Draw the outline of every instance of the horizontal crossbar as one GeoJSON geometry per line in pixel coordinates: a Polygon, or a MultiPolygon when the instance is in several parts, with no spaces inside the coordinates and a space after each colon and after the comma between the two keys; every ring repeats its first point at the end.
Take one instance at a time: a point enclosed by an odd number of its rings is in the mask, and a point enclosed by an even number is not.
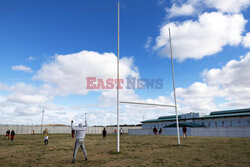
{"type": "Polygon", "coordinates": [[[171,105],[159,104],[147,103],[133,102],[123,101],[118,102],[120,103],[133,104],[146,105],[158,106],[165,107],[175,107],[175,105],[171,105]]]}

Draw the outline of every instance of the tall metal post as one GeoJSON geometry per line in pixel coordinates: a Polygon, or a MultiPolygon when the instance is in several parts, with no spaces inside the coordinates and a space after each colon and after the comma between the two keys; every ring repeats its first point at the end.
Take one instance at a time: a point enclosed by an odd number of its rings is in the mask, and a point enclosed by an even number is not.
{"type": "Polygon", "coordinates": [[[177,131],[178,141],[178,145],[180,145],[180,141],[179,126],[178,116],[177,107],[176,97],[175,84],[174,70],[173,63],[172,48],[171,40],[171,36],[170,27],[169,30],[169,35],[170,47],[171,63],[172,69],[173,83],[174,97],[175,105],[176,119],[177,131]]]}
{"type": "Polygon", "coordinates": [[[13,119],[14,111],[12,111],[12,116],[11,120],[12,118],[11,127],[11,131],[13,128],[13,119]]]}
{"type": "Polygon", "coordinates": [[[119,13],[119,0],[118,1],[118,10],[117,8],[118,16],[118,27],[117,27],[118,32],[117,36],[118,34],[117,38],[118,36],[117,41],[117,152],[121,151],[120,150],[120,143],[119,128],[119,16],[120,18],[119,13]]]}
{"type": "Polygon", "coordinates": [[[43,134],[43,127],[44,115],[44,107],[43,105],[42,116],[41,129],[41,134],[43,134]]]}

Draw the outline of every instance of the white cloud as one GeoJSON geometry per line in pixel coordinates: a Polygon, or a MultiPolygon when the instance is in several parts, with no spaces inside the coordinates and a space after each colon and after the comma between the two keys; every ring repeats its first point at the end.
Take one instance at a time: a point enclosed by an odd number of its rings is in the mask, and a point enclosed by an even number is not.
{"type": "Polygon", "coordinates": [[[29,95],[17,94],[13,94],[9,96],[8,99],[15,102],[28,103],[44,103],[49,100],[48,99],[46,96],[36,94],[34,95],[29,95]]]}
{"type": "Polygon", "coordinates": [[[32,71],[32,69],[31,68],[24,65],[19,65],[15,66],[12,66],[12,70],[17,71],[22,71],[31,73],[32,71]]]}
{"type": "Polygon", "coordinates": [[[192,16],[196,14],[198,14],[207,9],[215,9],[219,12],[226,13],[234,13],[232,14],[239,13],[246,9],[250,6],[250,0],[187,0],[185,3],[181,2],[178,6],[175,2],[171,7],[172,8],[166,8],[167,14],[168,12],[168,17],[183,16],[192,16]]]}
{"type": "Polygon", "coordinates": [[[184,4],[180,6],[179,6],[175,4],[172,5],[171,8],[167,8],[165,9],[167,13],[168,12],[169,13],[169,17],[182,16],[188,16],[193,15],[197,12],[193,5],[188,3],[187,3],[185,4],[184,4]]]}
{"type": "Polygon", "coordinates": [[[250,83],[250,52],[243,56],[240,61],[236,60],[232,60],[230,61],[224,66],[220,69],[219,68],[215,68],[208,70],[203,71],[204,81],[211,85],[221,84],[225,86],[240,86],[249,87],[250,83]]]}
{"type": "MultiPolygon", "coordinates": [[[[54,60],[47,64],[44,64],[38,72],[32,79],[43,81],[56,87],[60,90],[60,94],[66,95],[71,94],[80,94],[84,95],[92,90],[86,89],[86,77],[94,77],[104,79],[112,78],[116,78],[116,62],[117,57],[112,53],[105,53],[101,54],[96,52],[90,51],[83,51],[78,53],[65,55],[56,55],[54,60]]],[[[120,78],[125,78],[129,76],[139,77],[138,69],[133,63],[133,59],[124,57],[120,59],[120,78]]],[[[91,91],[97,91],[96,89],[91,91]]]]}
{"type": "MultiPolygon", "coordinates": [[[[0,112],[6,112],[5,117],[9,119],[9,115],[6,111],[15,113],[15,118],[23,120],[24,117],[32,118],[32,122],[39,123],[39,114],[41,111],[41,104],[46,104],[47,118],[45,118],[49,123],[68,122],[65,120],[72,119],[77,120],[82,112],[88,112],[91,125],[100,124],[116,123],[116,110],[114,109],[116,96],[116,89],[108,90],[98,90],[100,93],[99,102],[98,99],[93,104],[95,107],[87,105],[83,108],[76,107],[58,106],[51,103],[51,102],[55,96],[65,96],[75,94],[85,95],[90,91],[98,91],[96,90],[90,90],[86,89],[86,77],[95,77],[103,79],[112,78],[116,78],[116,56],[112,53],[108,53],[100,54],[96,52],[84,51],[79,53],[67,55],[58,55],[51,61],[43,65],[37,74],[32,78],[46,82],[40,86],[29,85],[24,83],[19,83],[9,86],[0,83],[0,89],[4,90],[9,92],[4,103],[0,104],[0,112]],[[90,120],[94,115],[97,119],[90,120]],[[68,114],[59,114],[65,112],[68,114]]],[[[133,63],[133,59],[124,57],[125,58],[120,59],[120,78],[124,78],[127,76],[133,76],[139,78],[139,73],[137,68],[133,63]]],[[[129,99],[136,99],[137,97],[133,90],[122,90],[120,95],[129,99]]],[[[137,124],[141,119],[135,118],[137,124]]],[[[121,119],[121,122],[127,123],[125,119],[121,119]]]]}
{"type": "Polygon", "coordinates": [[[30,61],[36,60],[35,59],[35,57],[30,56],[28,59],[30,61]]]}
{"type": "Polygon", "coordinates": [[[152,41],[152,37],[148,37],[145,45],[144,46],[145,50],[146,49],[150,47],[152,41]]]}
{"type": "Polygon", "coordinates": [[[200,59],[206,56],[210,56],[221,51],[225,45],[236,46],[241,42],[241,34],[243,33],[246,22],[247,22],[241,14],[229,14],[225,15],[216,11],[211,13],[205,13],[199,16],[198,21],[188,20],[181,23],[177,22],[172,22],[164,25],[160,30],[160,35],[156,39],[156,44],[154,47],[155,50],[158,50],[160,55],[164,56],[169,55],[168,32],[168,28],[171,28],[173,51],[174,57],[181,61],[190,58],[196,59],[200,59]]]}
{"type": "Polygon", "coordinates": [[[242,39],[242,43],[244,47],[249,48],[250,48],[250,33],[247,33],[246,36],[245,35],[242,39]]]}
{"type": "Polygon", "coordinates": [[[218,109],[214,101],[215,98],[218,97],[224,97],[225,95],[223,91],[217,86],[210,86],[205,83],[197,82],[196,82],[187,88],[177,88],[176,91],[177,97],[177,101],[180,106],[184,111],[197,112],[205,112],[207,113],[211,111],[216,110],[218,109]]]}
{"type": "MultiPolygon", "coordinates": [[[[54,60],[42,66],[39,72],[33,78],[41,80],[45,83],[40,86],[36,86],[23,83],[19,83],[9,86],[0,83],[0,89],[9,92],[8,95],[0,97],[0,113],[6,122],[10,122],[12,111],[14,114],[14,123],[21,123],[27,120],[31,123],[40,123],[42,104],[45,103],[45,123],[57,123],[68,124],[72,118],[77,122],[82,121],[83,113],[87,112],[89,123],[91,125],[116,124],[116,90],[99,90],[99,96],[98,100],[83,107],[58,105],[52,103],[53,98],[58,95],[80,94],[85,96],[90,90],[84,90],[86,86],[82,85],[78,86],[76,82],[84,80],[86,76],[95,76],[99,78],[103,78],[116,77],[116,56],[111,53],[100,54],[96,52],[83,51],[75,54],[56,56],[54,60]]],[[[250,52],[246,56],[242,56],[240,60],[231,60],[226,65],[221,68],[206,70],[203,73],[204,83],[196,82],[186,88],[176,88],[179,113],[194,112],[208,112],[222,108],[238,108],[249,107],[250,101],[250,89],[248,85],[250,85],[250,52]],[[215,98],[222,98],[225,100],[218,105],[215,98]]],[[[169,108],[135,105],[121,104],[120,117],[121,124],[138,123],[145,115],[145,119],[151,119],[163,115],[170,115],[174,114],[174,110],[169,108]]],[[[144,99],[137,95],[134,90],[122,89],[120,92],[120,100],[164,104],[173,104],[173,97],[160,96],[154,99],[144,99]]],[[[129,75],[139,77],[139,73],[137,68],[133,63],[133,59],[129,58],[124,58],[120,60],[121,62],[121,79],[129,75]]]]}
{"type": "Polygon", "coordinates": [[[226,65],[221,68],[216,68],[208,70],[205,70],[203,73],[204,81],[211,85],[216,85],[222,87],[223,90],[226,94],[226,99],[228,102],[224,104],[222,104],[222,106],[227,107],[250,107],[250,86],[249,88],[250,82],[250,52],[249,52],[239,60],[233,60],[229,61],[226,65]]]}
{"type": "Polygon", "coordinates": [[[15,83],[14,85],[8,86],[5,85],[5,89],[3,90],[10,92],[10,93],[7,97],[8,101],[20,103],[29,104],[40,104],[45,103],[53,99],[54,93],[49,86],[45,84],[41,86],[38,86],[28,85],[24,83],[15,83]]]}
{"type": "Polygon", "coordinates": [[[241,60],[232,60],[226,63],[226,65],[220,68],[215,68],[208,70],[204,70],[202,76],[204,82],[196,82],[186,88],[182,88],[180,87],[176,89],[178,108],[181,113],[186,112],[202,112],[207,114],[211,111],[221,110],[226,109],[249,108],[250,106],[250,52],[245,55],[246,56],[241,56],[241,60]]]}
{"type": "Polygon", "coordinates": [[[229,13],[239,13],[243,10],[249,7],[250,3],[250,0],[206,0],[204,1],[203,1],[207,6],[211,8],[215,8],[220,11],[222,12],[229,13]]]}

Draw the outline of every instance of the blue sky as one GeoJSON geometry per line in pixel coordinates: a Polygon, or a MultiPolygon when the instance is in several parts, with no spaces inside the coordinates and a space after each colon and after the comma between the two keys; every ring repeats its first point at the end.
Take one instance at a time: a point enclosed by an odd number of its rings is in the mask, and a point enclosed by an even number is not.
{"type": "MultiPolygon", "coordinates": [[[[89,125],[104,125],[116,123],[115,98],[115,90],[86,90],[86,77],[115,78],[116,74],[117,34],[117,1],[112,0],[62,1],[42,1],[14,0],[12,1],[1,1],[0,10],[0,111],[3,118],[0,123],[18,123],[39,124],[41,117],[41,111],[44,103],[46,112],[45,123],[59,123],[68,124],[71,119],[81,121],[83,113],[87,112],[89,125]]],[[[249,21],[250,14],[250,1],[239,1],[233,0],[229,2],[224,0],[216,1],[200,0],[176,1],[152,0],[144,1],[120,0],[120,39],[121,77],[132,76],[143,79],[152,79],[163,78],[164,89],[136,90],[121,90],[122,99],[144,102],[167,103],[172,103],[172,79],[167,30],[169,26],[172,32],[174,64],[175,69],[178,106],[180,113],[194,112],[205,113],[217,110],[249,107],[250,81],[246,78],[250,78],[250,55],[248,54],[250,46],[250,28],[249,21]]],[[[169,115],[174,113],[172,109],[167,109],[137,106],[121,105],[121,124],[138,124],[144,116],[146,120],[162,115],[169,115]]]]}

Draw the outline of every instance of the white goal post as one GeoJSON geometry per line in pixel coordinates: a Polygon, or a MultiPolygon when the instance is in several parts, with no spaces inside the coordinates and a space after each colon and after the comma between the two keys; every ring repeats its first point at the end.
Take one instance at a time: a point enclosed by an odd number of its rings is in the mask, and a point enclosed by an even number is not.
{"type": "Polygon", "coordinates": [[[120,152],[120,138],[119,131],[120,133],[119,123],[119,104],[122,103],[128,104],[143,105],[147,105],[165,107],[173,107],[175,108],[176,118],[176,125],[177,131],[178,145],[180,145],[180,141],[179,126],[178,116],[177,107],[176,97],[175,84],[174,69],[173,64],[172,47],[171,40],[171,36],[170,27],[169,30],[169,39],[170,49],[171,61],[172,71],[173,83],[174,99],[175,105],[158,104],[148,103],[133,102],[125,101],[119,101],[119,89],[120,85],[119,78],[119,41],[119,28],[120,21],[119,0],[118,1],[118,6],[117,13],[118,19],[117,17],[118,24],[117,31],[118,29],[117,40],[117,80],[118,78],[117,87],[117,152],[120,152]]]}

